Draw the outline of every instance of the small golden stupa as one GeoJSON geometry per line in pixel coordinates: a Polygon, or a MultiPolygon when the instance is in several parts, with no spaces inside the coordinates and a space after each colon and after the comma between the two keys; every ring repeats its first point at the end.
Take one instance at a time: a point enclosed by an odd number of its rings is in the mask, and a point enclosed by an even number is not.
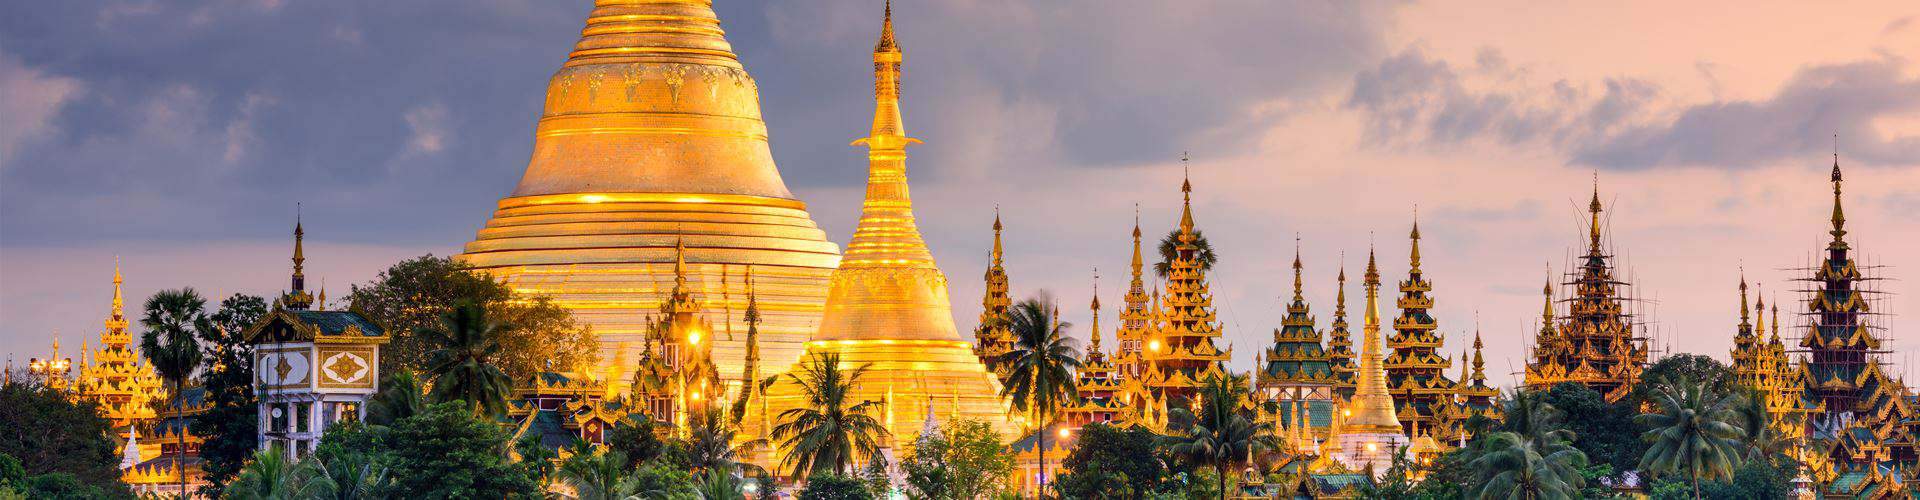
{"type": "Polygon", "coordinates": [[[614,394],[626,391],[644,339],[648,315],[657,311],[674,285],[675,242],[684,240],[688,282],[716,327],[712,352],[720,373],[737,377],[745,359],[746,268],[753,265],[760,311],[759,342],[765,361],[781,367],[797,359],[824,306],[828,276],[840,261],[839,250],[814,223],[803,204],[788,191],[772,159],[755,83],[732,51],[709,0],[596,0],[579,42],[550,82],[529,165],[517,188],[500,202],[492,219],[465,248],[461,260],[506,281],[519,292],[549,295],[595,332],[602,343],[600,366],[593,375],[606,379],[614,394]]]}
{"type": "MultiPolygon", "coordinates": [[[[957,331],[952,314],[946,278],[936,265],[916,225],[906,177],[906,145],[921,142],[906,135],[899,106],[899,77],[903,54],[895,43],[889,9],[880,39],[874,51],[876,110],[870,135],[853,142],[867,147],[870,173],[860,221],[838,269],[833,272],[824,315],[814,340],[807,343],[807,352],[838,353],[845,367],[871,366],[848,401],[885,401],[885,414],[880,416],[898,444],[916,437],[930,413],[941,421],[968,419],[986,421],[1005,436],[1012,437],[1018,429],[999,393],[1001,386],[957,331]]],[[[805,403],[799,387],[784,377],[766,396],[776,422],[780,413],[805,403]]]]}

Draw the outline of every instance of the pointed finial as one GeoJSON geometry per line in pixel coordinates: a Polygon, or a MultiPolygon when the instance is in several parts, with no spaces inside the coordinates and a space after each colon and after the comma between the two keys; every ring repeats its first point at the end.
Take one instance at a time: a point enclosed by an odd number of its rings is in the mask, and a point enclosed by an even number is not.
{"type": "Polygon", "coordinates": [[[1420,273],[1421,258],[1419,245],[1421,237],[1418,222],[1418,208],[1416,204],[1414,211],[1414,219],[1410,236],[1411,243],[1410,258],[1410,273],[1416,274],[1420,273]]]}
{"type": "Polygon", "coordinates": [[[1603,208],[1598,195],[1598,180],[1597,169],[1594,173],[1594,187],[1589,206],[1590,216],[1590,228],[1589,232],[1590,244],[1590,253],[1598,254],[1600,249],[1602,236],[1601,229],[1601,215],[1603,208]]]}
{"type": "Polygon", "coordinates": [[[1741,296],[1741,325],[1746,326],[1750,326],[1749,310],[1748,303],[1748,284],[1744,276],[1744,269],[1742,265],[1740,276],[1739,289],[1741,296]]]}
{"type": "Polygon", "coordinates": [[[1841,201],[1843,177],[1837,154],[1837,133],[1835,137],[1836,144],[1831,174],[1831,181],[1833,185],[1834,200],[1831,221],[1833,228],[1830,232],[1834,238],[1833,245],[1842,245],[1842,239],[1846,233],[1844,227],[1845,219],[1841,201]]]}
{"type": "Polygon", "coordinates": [[[882,33],[875,47],[875,52],[897,52],[898,48],[896,43],[891,15],[891,0],[886,0],[884,9],[883,20],[883,28],[882,33]]]}
{"type": "Polygon", "coordinates": [[[1293,301],[1297,303],[1304,303],[1303,292],[1303,267],[1301,259],[1300,238],[1296,233],[1296,247],[1295,257],[1292,266],[1294,272],[1293,291],[1293,301]]]}

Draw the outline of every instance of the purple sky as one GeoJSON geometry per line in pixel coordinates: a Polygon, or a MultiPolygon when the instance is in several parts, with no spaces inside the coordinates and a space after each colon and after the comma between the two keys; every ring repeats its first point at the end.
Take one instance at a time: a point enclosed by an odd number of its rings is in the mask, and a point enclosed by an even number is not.
{"type": "MultiPolygon", "coordinates": [[[[993,205],[1002,206],[1015,295],[1050,289],[1083,327],[1093,266],[1100,267],[1105,304],[1120,303],[1134,203],[1150,235],[1169,230],[1178,212],[1179,152],[1192,151],[1197,220],[1223,257],[1212,283],[1240,369],[1278,326],[1295,236],[1302,238],[1309,301],[1325,326],[1341,252],[1357,271],[1372,240],[1388,281],[1405,277],[1407,227],[1419,206],[1425,273],[1435,282],[1436,316],[1454,354],[1479,320],[1495,381],[1505,386],[1537,318],[1546,265],[1560,272],[1581,236],[1584,205],[1597,171],[1611,234],[1660,334],[1674,349],[1725,357],[1737,311],[1739,269],[1796,313],[1789,280],[1825,239],[1833,134],[1847,169],[1850,237],[1869,263],[1888,265],[1884,311],[1902,374],[1920,344],[1907,341],[1920,289],[1920,126],[1920,5],[1898,1],[1744,5],[1344,2],[1002,2],[901,0],[895,11],[905,53],[906,124],[925,143],[909,161],[922,229],[951,280],[961,329],[976,318],[993,205]]],[[[43,354],[54,330],[72,350],[99,333],[115,255],[122,256],[130,303],[168,286],[266,295],[284,287],[293,202],[305,204],[310,283],[326,282],[333,297],[403,257],[457,252],[521,176],[545,82],[575,40],[589,2],[482,0],[301,2],[225,0],[209,2],[27,2],[0,16],[0,348],[18,361],[43,354]]],[[[776,160],[790,185],[836,242],[851,232],[865,167],[861,150],[844,145],[863,131],[870,112],[868,51],[878,26],[878,0],[719,1],[723,27],[760,87],[776,160]]]]}

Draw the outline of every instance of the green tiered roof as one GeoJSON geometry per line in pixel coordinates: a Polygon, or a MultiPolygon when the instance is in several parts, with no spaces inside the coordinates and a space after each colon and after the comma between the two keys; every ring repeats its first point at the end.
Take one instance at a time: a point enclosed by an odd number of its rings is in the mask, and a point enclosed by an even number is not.
{"type": "Polygon", "coordinates": [[[1334,381],[1334,376],[1327,353],[1322,344],[1319,332],[1315,330],[1315,320],[1310,314],[1310,309],[1304,300],[1302,286],[1302,263],[1296,247],[1296,256],[1293,262],[1294,280],[1293,296],[1287,307],[1287,314],[1282,323],[1283,327],[1273,332],[1273,345],[1265,351],[1265,363],[1259,376],[1263,386],[1331,385],[1334,381]]]}

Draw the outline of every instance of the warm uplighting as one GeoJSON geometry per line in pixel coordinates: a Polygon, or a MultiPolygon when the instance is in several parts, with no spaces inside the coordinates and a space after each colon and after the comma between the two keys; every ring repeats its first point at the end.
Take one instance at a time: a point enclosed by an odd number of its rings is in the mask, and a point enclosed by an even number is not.
{"type": "Polygon", "coordinates": [[[1377,444],[1371,442],[1366,444],[1366,449],[1370,452],[1374,452],[1378,450],[1377,444]]]}
{"type": "Polygon", "coordinates": [[[701,337],[700,333],[696,331],[688,333],[688,342],[695,345],[699,344],[701,337]]]}
{"type": "Polygon", "coordinates": [[[692,400],[697,401],[702,400],[702,394],[699,392],[692,392],[691,395],[692,400]]]}
{"type": "Polygon", "coordinates": [[[1149,350],[1157,352],[1161,350],[1162,346],[1161,342],[1158,340],[1154,340],[1149,342],[1149,350]]]}
{"type": "Polygon", "coordinates": [[[1063,427],[1058,430],[1057,434],[1059,438],[1064,439],[1068,438],[1070,434],[1070,429],[1063,427]]]}

